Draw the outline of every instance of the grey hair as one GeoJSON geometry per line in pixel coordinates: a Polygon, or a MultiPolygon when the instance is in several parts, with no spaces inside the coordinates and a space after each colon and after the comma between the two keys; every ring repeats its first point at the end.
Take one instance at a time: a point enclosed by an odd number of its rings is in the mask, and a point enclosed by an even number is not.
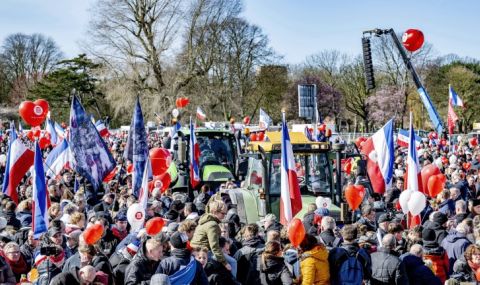
{"type": "Polygon", "coordinates": [[[325,216],[327,217],[323,217],[321,221],[321,229],[324,230],[334,230],[336,226],[335,220],[331,217],[329,216],[325,216]]]}
{"type": "Polygon", "coordinates": [[[462,222],[456,226],[456,231],[460,233],[465,235],[470,233],[471,232],[471,228],[470,227],[467,223],[463,222],[462,222]]]}
{"type": "Polygon", "coordinates": [[[419,244],[415,244],[411,246],[410,250],[410,254],[414,255],[418,257],[422,257],[423,253],[423,249],[421,245],[419,244]]]}
{"type": "Polygon", "coordinates": [[[466,213],[467,206],[465,201],[464,200],[460,200],[455,203],[455,209],[461,211],[461,213],[466,213]]]}
{"type": "Polygon", "coordinates": [[[393,249],[395,248],[396,242],[395,236],[392,234],[386,234],[382,239],[382,244],[384,248],[393,249]]]}

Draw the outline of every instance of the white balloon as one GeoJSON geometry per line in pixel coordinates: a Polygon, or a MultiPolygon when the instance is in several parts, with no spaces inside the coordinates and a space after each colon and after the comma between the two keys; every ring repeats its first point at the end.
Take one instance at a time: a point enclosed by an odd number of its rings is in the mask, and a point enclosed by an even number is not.
{"type": "Polygon", "coordinates": [[[408,208],[410,212],[413,216],[419,215],[426,205],[426,198],[424,194],[418,191],[413,191],[408,202],[408,208]]]}
{"type": "Polygon", "coordinates": [[[320,197],[317,197],[315,201],[317,208],[324,208],[329,209],[332,203],[330,198],[323,197],[319,196],[320,197]]]}
{"type": "Polygon", "coordinates": [[[443,167],[442,157],[441,159],[440,157],[436,159],[434,163],[439,169],[442,169],[443,167]]]}
{"type": "Polygon", "coordinates": [[[460,134],[457,138],[457,142],[461,142],[463,139],[463,138],[460,134]]]}
{"type": "Polygon", "coordinates": [[[136,231],[142,227],[145,220],[145,210],[140,204],[136,203],[135,203],[128,208],[127,213],[127,219],[131,227],[131,231],[136,231]]]}
{"type": "Polygon", "coordinates": [[[451,155],[449,158],[450,165],[451,164],[455,164],[457,161],[457,156],[455,155],[451,155]]]}
{"type": "Polygon", "coordinates": [[[413,191],[409,189],[402,191],[399,197],[399,203],[401,207],[403,213],[406,214],[408,213],[408,202],[410,198],[413,191]]]}
{"type": "Polygon", "coordinates": [[[172,115],[175,119],[176,118],[179,116],[179,110],[175,108],[175,109],[172,110],[172,115]]]}

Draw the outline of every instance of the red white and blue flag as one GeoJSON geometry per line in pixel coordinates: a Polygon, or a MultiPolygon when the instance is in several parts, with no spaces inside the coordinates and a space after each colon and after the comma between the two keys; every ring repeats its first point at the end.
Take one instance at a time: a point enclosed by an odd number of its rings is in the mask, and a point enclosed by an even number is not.
{"type": "Polygon", "coordinates": [[[144,172],[142,178],[142,183],[138,193],[138,202],[142,207],[144,209],[146,214],[149,191],[149,185],[148,187],[149,179],[149,174],[148,170],[150,166],[150,161],[149,157],[147,157],[146,168],[145,166],[144,172]]]}
{"type": "Polygon", "coordinates": [[[464,107],[464,104],[462,100],[457,94],[451,85],[449,85],[449,100],[452,104],[453,106],[464,107]]]}
{"type": "Polygon", "coordinates": [[[384,126],[365,142],[362,148],[362,152],[367,156],[367,170],[374,192],[381,194],[385,193],[386,188],[391,182],[393,176],[394,158],[393,118],[384,125],[384,126]]]}
{"type": "Polygon", "coordinates": [[[422,188],[421,177],[421,168],[418,159],[415,140],[414,138],[415,136],[413,125],[412,114],[410,114],[410,118],[409,141],[408,149],[407,164],[407,182],[406,189],[409,189],[413,191],[422,191],[421,186],[422,188]]]}
{"type": "Polygon", "coordinates": [[[452,86],[450,84],[449,87],[449,94],[448,111],[447,116],[448,130],[450,135],[453,134],[456,123],[458,119],[458,117],[455,112],[453,107],[455,106],[464,107],[463,101],[461,99],[454,90],[452,86]]]}
{"type": "Polygon", "coordinates": [[[73,160],[73,157],[70,150],[69,145],[66,139],[64,139],[61,144],[57,145],[48,155],[45,161],[46,176],[53,178],[57,177],[62,171],[67,168],[71,168],[71,164],[73,160]]]}
{"type": "Polygon", "coordinates": [[[50,141],[53,146],[55,146],[57,145],[59,141],[55,127],[55,125],[53,121],[48,118],[47,117],[45,124],[46,124],[45,128],[46,132],[50,135],[50,141]]]}
{"type": "Polygon", "coordinates": [[[29,169],[33,164],[34,160],[34,152],[24,145],[22,141],[17,137],[15,130],[14,124],[11,122],[10,138],[9,147],[7,155],[6,164],[2,189],[3,193],[8,196],[16,203],[18,203],[18,194],[16,189],[23,177],[29,169]]]}
{"type": "Polygon", "coordinates": [[[205,112],[200,108],[202,107],[197,107],[196,116],[199,120],[204,121],[206,118],[207,117],[205,112]]]}
{"type": "Polygon", "coordinates": [[[38,142],[35,142],[35,154],[33,175],[32,208],[32,227],[34,235],[34,239],[39,239],[42,234],[48,232],[48,209],[47,194],[45,174],[44,172],[42,154],[38,142]]]}
{"type": "Polygon", "coordinates": [[[281,185],[280,208],[280,221],[283,225],[287,225],[302,208],[302,200],[295,167],[295,162],[287,125],[285,118],[285,113],[283,113],[281,143],[281,185]]]}
{"type": "MultiPolygon", "coordinates": [[[[407,130],[400,129],[397,136],[397,145],[401,147],[408,147],[409,143],[409,131],[407,130]]],[[[415,135],[415,144],[417,149],[419,148],[421,143],[421,139],[419,136],[415,135]]]]}
{"type": "Polygon", "coordinates": [[[60,138],[65,138],[66,134],[65,136],[65,131],[61,125],[56,122],[54,122],[54,127],[57,134],[60,138]]]}
{"type": "Polygon", "coordinates": [[[190,167],[190,182],[193,188],[195,188],[199,185],[201,181],[200,176],[199,163],[200,153],[200,149],[196,139],[194,122],[193,124],[192,118],[190,118],[190,147],[189,151],[190,167]]]}
{"type": "Polygon", "coordinates": [[[105,124],[102,120],[98,120],[97,122],[96,120],[95,126],[101,137],[106,137],[110,135],[109,131],[105,124]]]}

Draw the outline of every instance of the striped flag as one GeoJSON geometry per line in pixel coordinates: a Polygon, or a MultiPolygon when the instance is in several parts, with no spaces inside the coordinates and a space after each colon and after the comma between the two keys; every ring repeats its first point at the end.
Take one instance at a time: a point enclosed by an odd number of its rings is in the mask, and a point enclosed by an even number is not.
{"type": "Polygon", "coordinates": [[[51,178],[57,177],[65,168],[71,168],[70,164],[73,158],[70,150],[69,145],[66,139],[64,139],[61,144],[57,145],[48,155],[45,161],[46,175],[51,178]]]}
{"type": "Polygon", "coordinates": [[[295,167],[295,162],[291,143],[285,118],[285,113],[283,113],[281,143],[281,185],[280,208],[280,221],[283,225],[287,225],[302,208],[302,203],[300,190],[295,167]]]}
{"type": "Polygon", "coordinates": [[[16,189],[23,177],[29,169],[33,164],[34,160],[34,152],[24,145],[20,138],[17,137],[14,124],[12,123],[11,125],[9,147],[7,155],[2,192],[6,195],[10,197],[15,203],[18,203],[18,194],[16,189]]]}
{"type": "Polygon", "coordinates": [[[106,137],[110,135],[108,128],[106,126],[102,120],[98,120],[97,122],[96,120],[95,126],[101,137],[106,137]]]}
{"type": "Polygon", "coordinates": [[[206,118],[206,113],[200,108],[202,107],[197,107],[196,116],[199,120],[204,121],[206,118]]]}
{"type": "Polygon", "coordinates": [[[416,147],[415,138],[414,140],[415,135],[413,127],[412,113],[410,113],[410,119],[409,142],[408,148],[407,165],[407,189],[414,191],[422,191],[421,186],[422,188],[421,177],[421,168],[418,159],[416,147]]]}
{"type": "Polygon", "coordinates": [[[267,131],[269,127],[272,122],[272,120],[268,114],[261,108],[260,107],[259,113],[260,111],[259,120],[259,127],[262,129],[267,129],[267,131]]]}
{"type": "MultiPolygon", "coordinates": [[[[409,143],[409,131],[407,130],[400,129],[397,136],[397,145],[401,147],[408,147],[409,143]]],[[[415,135],[415,144],[417,149],[419,148],[421,143],[421,139],[419,136],[415,135]]]]}
{"type": "Polygon", "coordinates": [[[454,90],[452,86],[449,83],[449,100],[452,104],[453,106],[464,107],[464,104],[462,100],[457,94],[454,90]]]}
{"type": "Polygon", "coordinates": [[[48,118],[47,118],[45,122],[45,128],[46,132],[50,135],[50,141],[52,145],[53,146],[57,145],[58,141],[59,142],[56,131],[54,122],[48,118]]]}
{"type": "Polygon", "coordinates": [[[190,160],[190,182],[192,186],[192,188],[196,188],[200,183],[201,182],[200,175],[199,167],[200,149],[196,139],[194,122],[193,124],[192,118],[190,118],[190,146],[189,150],[190,160]]]}
{"type": "Polygon", "coordinates": [[[150,163],[148,156],[145,169],[143,173],[142,180],[141,188],[139,190],[138,199],[138,203],[143,207],[141,208],[145,209],[145,214],[147,210],[147,205],[149,192],[148,181],[149,176],[148,171],[148,166],[150,163]]]}
{"type": "Polygon", "coordinates": [[[34,234],[34,239],[39,239],[42,234],[48,232],[48,215],[47,196],[46,181],[44,172],[42,154],[38,142],[35,142],[35,150],[34,169],[33,173],[32,210],[32,227],[34,234]]]}

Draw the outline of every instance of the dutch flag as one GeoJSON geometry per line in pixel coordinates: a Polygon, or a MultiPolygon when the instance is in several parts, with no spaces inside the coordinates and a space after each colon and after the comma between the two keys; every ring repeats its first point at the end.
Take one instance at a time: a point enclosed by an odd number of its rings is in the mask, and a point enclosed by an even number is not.
{"type": "Polygon", "coordinates": [[[201,183],[200,174],[199,167],[200,149],[196,139],[194,122],[193,124],[192,118],[190,118],[190,146],[189,150],[190,168],[190,181],[193,189],[201,183]]]}
{"type": "Polygon", "coordinates": [[[415,136],[412,119],[412,115],[410,112],[410,119],[409,142],[408,148],[407,165],[407,182],[406,189],[409,189],[413,191],[422,191],[420,187],[422,187],[421,178],[421,168],[418,159],[415,140],[414,138],[415,136]]]}
{"type": "Polygon", "coordinates": [[[450,84],[449,87],[449,100],[452,104],[454,106],[464,107],[464,104],[462,100],[457,94],[454,90],[452,86],[450,84]]]}

